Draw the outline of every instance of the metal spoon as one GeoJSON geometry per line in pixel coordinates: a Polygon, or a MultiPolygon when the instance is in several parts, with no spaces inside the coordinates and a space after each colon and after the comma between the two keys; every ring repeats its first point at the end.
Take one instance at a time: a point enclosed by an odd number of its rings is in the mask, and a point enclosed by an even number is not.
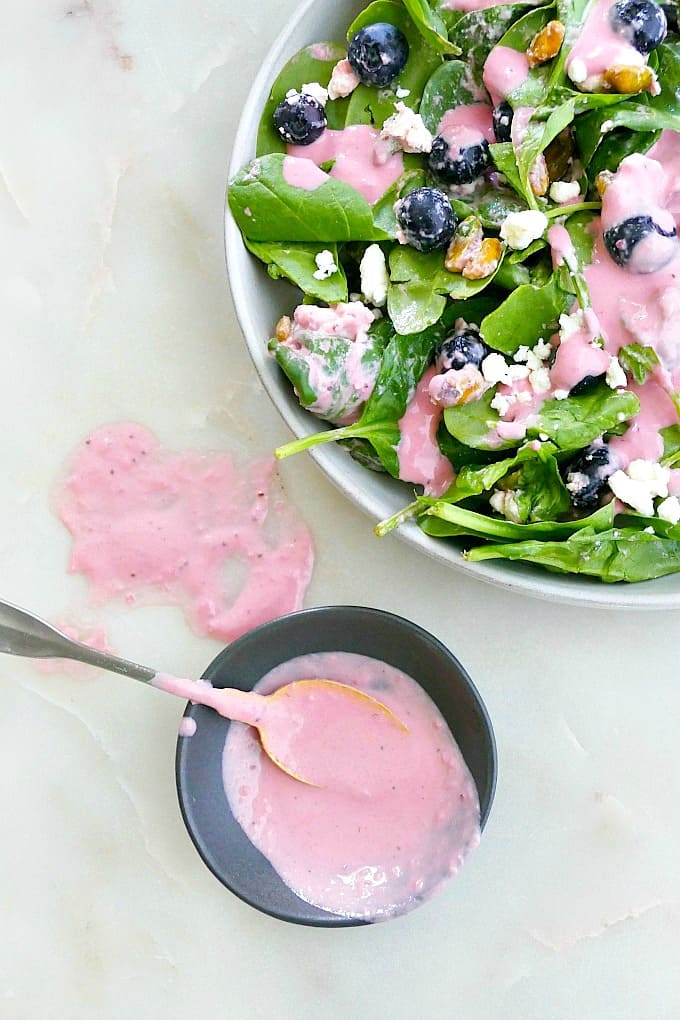
{"type": "Polygon", "coordinates": [[[263,750],[276,765],[293,778],[310,785],[324,786],[329,775],[316,753],[319,742],[325,738],[318,724],[319,699],[322,699],[322,712],[336,721],[341,713],[349,736],[357,713],[369,711],[384,724],[397,727],[407,734],[408,729],[387,706],[356,688],[338,682],[316,678],[290,682],[267,696],[230,688],[213,688],[210,683],[179,678],[90,647],[72,639],[44,620],[14,605],[0,601],[0,652],[32,658],[55,658],[75,660],[127,676],[192,702],[212,708],[223,717],[251,725],[258,730],[263,750]]]}

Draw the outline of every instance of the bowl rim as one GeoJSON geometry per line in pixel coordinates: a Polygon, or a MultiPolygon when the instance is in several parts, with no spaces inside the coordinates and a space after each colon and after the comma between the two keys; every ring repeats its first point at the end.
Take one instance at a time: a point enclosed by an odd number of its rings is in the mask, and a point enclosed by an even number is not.
{"type": "MultiPolygon", "coordinates": [[[[390,611],[368,606],[343,604],[318,606],[297,611],[264,623],[242,635],[219,652],[206,667],[200,679],[211,681],[219,676],[223,663],[235,652],[259,640],[264,630],[277,631],[307,620],[313,624],[309,631],[314,634],[314,620],[339,614],[362,617],[378,624],[386,620],[412,634],[451,663],[476,711],[481,726],[484,755],[488,780],[484,789],[480,789],[473,777],[480,801],[480,832],[484,830],[494,802],[498,775],[498,754],[494,728],[486,705],[479,691],[466,670],[452,651],[435,635],[412,620],[390,611]]],[[[271,909],[234,886],[218,868],[198,827],[194,822],[190,805],[190,793],[185,782],[186,760],[191,748],[190,740],[180,734],[177,738],[175,757],[175,783],[180,813],[187,832],[201,860],[222,885],[248,905],[276,919],[314,927],[342,928],[369,925],[375,922],[359,918],[346,918],[300,901],[310,912],[308,920],[271,909]]],[[[215,714],[199,704],[187,702],[182,718],[204,717],[215,714]]],[[[251,689],[251,684],[236,678],[235,686],[245,685],[240,689],[251,689]]],[[[229,724],[228,720],[221,720],[227,733],[229,724]]],[[[429,695],[438,709],[440,704],[429,695]]]]}
{"type": "MultiPolygon", "coordinates": [[[[531,564],[503,561],[468,562],[454,544],[427,536],[414,521],[408,521],[395,530],[396,537],[429,557],[456,571],[510,592],[559,603],[593,608],[645,610],[680,609],[680,583],[671,589],[673,575],[633,584],[622,582],[612,584],[582,575],[553,573],[531,564]]],[[[248,252],[225,198],[225,250],[228,281],[237,318],[253,364],[270,399],[296,438],[301,438],[324,429],[324,425],[281,389],[282,378],[267,369],[263,351],[263,340],[251,313],[251,297],[239,270],[245,260],[256,263],[255,257],[248,252]]],[[[302,0],[266,55],[252,83],[238,123],[228,167],[228,181],[254,154],[256,129],[268,92],[283,64],[303,45],[308,45],[317,40],[293,41],[309,12],[319,5],[319,0],[302,0]]],[[[366,471],[343,451],[333,449],[334,443],[312,448],[308,453],[332,483],[374,522],[396,513],[407,501],[406,496],[398,506],[385,492],[385,500],[374,498],[361,484],[366,471]]]]}

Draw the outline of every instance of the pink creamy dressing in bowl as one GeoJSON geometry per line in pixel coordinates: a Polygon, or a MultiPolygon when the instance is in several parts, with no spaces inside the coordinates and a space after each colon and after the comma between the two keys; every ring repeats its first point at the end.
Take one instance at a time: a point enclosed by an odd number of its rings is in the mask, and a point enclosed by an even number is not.
{"type": "MultiPolygon", "coordinates": [[[[196,735],[178,740],[177,779],[182,812],[190,834],[206,864],[226,886],[252,905],[286,921],[336,927],[384,919],[414,908],[441,888],[460,866],[468,850],[475,846],[492,804],[496,768],[494,736],[484,706],[467,675],[447,649],[418,626],[388,613],[359,607],[327,607],[286,616],[244,636],[223,651],[204,675],[214,685],[250,689],[264,677],[260,690],[271,690],[292,679],[322,676],[358,686],[398,713],[410,729],[406,735],[397,727],[379,727],[379,746],[368,717],[366,740],[358,730],[330,774],[333,785],[321,790],[295,782],[269,762],[251,728],[229,722],[201,705],[190,705],[185,715],[197,723],[196,735]]],[[[338,718],[327,734],[331,745],[343,726],[338,718]]],[[[338,758],[338,748],[331,746],[330,756],[338,758]]]]}

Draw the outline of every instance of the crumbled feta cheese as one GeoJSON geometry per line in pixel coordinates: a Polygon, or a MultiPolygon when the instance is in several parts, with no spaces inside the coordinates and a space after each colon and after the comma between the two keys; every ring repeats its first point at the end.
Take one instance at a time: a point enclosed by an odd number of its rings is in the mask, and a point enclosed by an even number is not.
{"type": "Polygon", "coordinates": [[[492,385],[497,383],[509,381],[508,366],[502,355],[498,353],[491,353],[484,358],[481,364],[481,370],[485,380],[492,385]]]}
{"type": "Polygon", "coordinates": [[[515,523],[522,523],[517,497],[518,493],[514,490],[495,490],[492,494],[489,500],[490,504],[494,510],[503,515],[506,519],[515,523]]]}
{"type": "Polygon", "coordinates": [[[571,61],[567,71],[568,76],[574,84],[581,84],[586,81],[588,74],[585,62],[579,59],[575,59],[571,61]]]}
{"type": "Polygon", "coordinates": [[[562,181],[557,181],[551,184],[549,192],[551,199],[558,204],[563,204],[575,201],[580,195],[581,188],[578,181],[572,181],[568,182],[562,181]]]}
{"type": "Polygon", "coordinates": [[[381,139],[394,140],[406,153],[430,153],[432,146],[433,136],[426,127],[420,114],[416,113],[401,101],[395,104],[396,112],[384,122],[380,135],[381,139]]]}
{"type": "Polygon", "coordinates": [[[513,360],[518,363],[527,362],[529,354],[529,347],[525,345],[521,345],[518,349],[514,355],[513,360]]]}
{"type": "Polygon", "coordinates": [[[315,257],[315,262],[318,268],[313,274],[314,278],[318,280],[324,280],[338,272],[338,266],[336,265],[333,253],[329,250],[325,249],[318,253],[315,257]]]}
{"type": "Polygon", "coordinates": [[[608,484],[615,496],[625,503],[645,516],[652,516],[654,512],[653,498],[657,496],[667,497],[670,471],[656,462],[639,459],[631,462],[625,472],[619,469],[613,473],[608,480],[608,484]]]}
{"type": "Polygon", "coordinates": [[[304,83],[301,88],[301,93],[309,95],[316,99],[322,106],[325,106],[329,97],[327,89],[318,82],[304,83]]]}
{"type": "Polygon", "coordinates": [[[560,335],[562,340],[565,340],[579,332],[585,327],[584,318],[582,310],[578,309],[571,314],[560,314],[559,319],[560,335]]]}
{"type": "Polygon", "coordinates": [[[514,361],[526,363],[527,369],[532,372],[543,368],[543,361],[549,357],[552,349],[550,345],[541,340],[531,349],[527,346],[520,346],[514,356],[514,361]]]}
{"type": "Polygon", "coordinates": [[[539,439],[543,442],[548,442],[550,437],[546,434],[541,432],[540,434],[539,432],[539,439]]]}
{"type": "Polygon", "coordinates": [[[411,95],[411,90],[400,86],[395,90],[395,94],[398,99],[402,99],[406,98],[411,95]]]}
{"type": "Polygon", "coordinates": [[[531,386],[534,392],[538,394],[547,393],[551,387],[550,374],[547,368],[542,366],[531,371],[529,378],[531,386]]]}
{"type": "Polygon", "coordinates": [[[360,84],[360,78],[353,70],[347,58],[337,62],[333,69],[327,91],[329,100],[348,97],[360,84]]]}
{"type": "Polygon", "coordinates": [[[532,395],[527,391],[523,391],[515,394],[516,400],[520,403],[527,404],[532,401],[532,395]]]}
{"type": "Polygon", "coordinates": [[[615,126],[613,120],[605,120],[600,127],[600,133],[604,134],[608,133],[613,130],[614,126],[615,126]]]}
{"type": "Polygon", "coordinates": [[[367,303],[380,307],[385,305],[389,280],[386,265],[385,256],[379,244],[371,244],[365,251],[360,263],[361,287],[367,303]]]}
{"type": "Polygon", "coordinates": [[[643,529],[643,533],[652,534],[650,535],[655,535],[655,531],[653,527],[649,526],[643,529]]]}
{"type": "Polygon", "coordinates": [[[542,361],[548,360],[552,353],[552,347],[550,343],[540,339],[535,345],[532,352],[534,355],[542,361]]]}
{"type": "Polygon", "coordinates": [[[674,525],[680,521],[680,502],[676,496],[669,496],[657,506],[657,515],[662,519],[674,525]]]}
{"type": "Polygon", "coordinates": [[[568,491],[573,494],[577,494],[586,488],[590,483],[590,479],[584,472],[572,471],[569,474],[565,484],[568,491]]]}
{"type": "Polygon", "coordinates": [[[519,212],[512,212],[506,217],[501,226],[500,233],[501,238],[507,242],[510,247],[516,250],[521,250],[527,247],[535,240],[541,237],[548,226],[548,219],[542,212],[533,210],[526,210],[519,212]]]}
{"type": "Polygon", "coordinates": [[[564,389],[556,389],[553,394],[554,399],[559,400],[563,400],[569,397],[569,391],[564,389]]]}
{"type": "Polygon", "coordinates": [[[528,378],[531,370],[525,365],[509,365],[507,371],[508,377],[511,382],[520,381],[528,378]]]}
{"type": "Polygon", "coordinates": [[[490,403],[491,408],[497,411],[502,418],[507,412],[513,402],[512,398],[500,393],[496,393],[490,403]]]}
{"type": "Polygon", "coordinates": [[[617,357],[612,357],[605,374],[605,379],[608,386],[613,389],[627,386],[627,377],[619,362],[617,357]]]}

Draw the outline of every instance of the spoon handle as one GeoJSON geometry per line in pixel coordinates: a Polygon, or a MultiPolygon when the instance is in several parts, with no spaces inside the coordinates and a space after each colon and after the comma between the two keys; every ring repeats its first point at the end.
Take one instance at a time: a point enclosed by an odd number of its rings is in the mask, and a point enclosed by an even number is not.
{"type": "Polygon", "coordinates": [[[78,661],[124,675],[148,683],[156,676],[156,670],[92,648],[70,638],[42,619],[22,609],[4,601],[0,601],[0,652],[34,658],[64,658],[78,661]]]}

